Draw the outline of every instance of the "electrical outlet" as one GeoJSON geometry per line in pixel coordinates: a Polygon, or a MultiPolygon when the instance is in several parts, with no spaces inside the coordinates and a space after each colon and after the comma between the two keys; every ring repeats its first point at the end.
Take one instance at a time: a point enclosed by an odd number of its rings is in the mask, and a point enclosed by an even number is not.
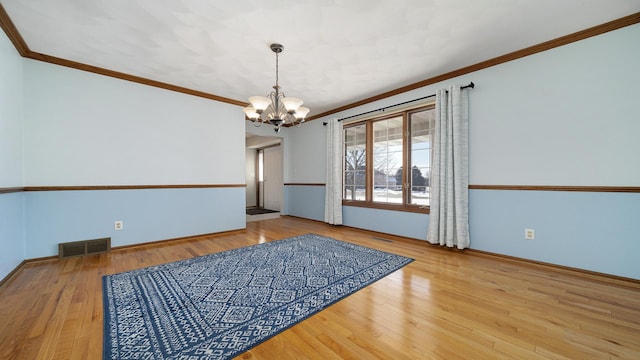
{"type": "Polygon", "coordinates": [[[122,230],[123,228],[123,221],[116,221],[115,220],[114,225],[115,230],[122,230]]]}
{"type": "Polygon", "coordinates": [[[530,240],[536,239],[535,238],[535,231],[534,229],[530,229],[526,228],[525,231],[525,239],[530,240]]]}

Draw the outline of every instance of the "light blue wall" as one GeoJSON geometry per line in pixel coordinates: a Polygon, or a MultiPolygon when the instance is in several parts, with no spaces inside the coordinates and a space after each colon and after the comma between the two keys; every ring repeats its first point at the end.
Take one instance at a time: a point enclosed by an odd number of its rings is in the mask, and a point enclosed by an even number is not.
{"type": "Polygon", "coordinates": [[[4,277],[25,259],[57,255],[57,243],[111,236],[113,247],[194,235],[241,229],[245,227],[245,188],[224,186],[245,183],[245,122],[240,107],[20,57],[3,33],[0,42],[0,188],[35,186],[168,185],[217,185],[208,188],[72,191],[34,191],[0,194],[0,278],[4,277]],[[114,231],[115,220],[124,220],[124,230],[114,231]]]}
{"type": "MultiPolygon", "coordinates": [[[[4,33],[0,31],[0,188],[18,188],[22,187],[23,132],[22,127],[22,94],[23,90],[22,71],[22,59],[4,33]]],[[[23,207],[23,193],[6,193],[0,195],[0,248],[0,281],[24,260],[25,242],[24,238],[23,207]]]]}
{"type": "Polygon", "coordinates": [[[286,141],[290,149],[287,159],[288,165],[285,170],[285,183],[324,183],[326,171],[326,127],[322,125],[322,121],[317,120],[304,123],[298,127],[291,127],[281,131],[287,135],[286,141]]]}
{"type": "MultiPolygon", "coordinates": [[[[444,85],[476,83],[476,88],[470,91],[470,185],[640,186],[640,123],[638,117],[640,46],[640,23],[539,53],[338,113],[313,122],[345,117],[433,94],[444,85]]],[[[471,248],[486,251],[632,278],[640,279],[640,263],[633,257],[639,253],[640,238],[635,230],[640,206],[640,195],[632,193],[610,193],[470,190],[470,209],[471,248]],[[524,241],[524,227],[536,229],[536,240],[524,241]]],[[[428,215],[343,206],[344,225],[425,240],[427,235],[428,215]]],[[[291,137],[298,136],[298,145],[291,148],[295,154],[296,170],[289,182],[324,182],[324,172],[317,173],[318,156],[325,153],[325,146],[317,143],[318,133],[293,129],[291,137]],[[317,144],[318,148],[310,148],[307,143],[317,144]]]]}
{"type": "Polygon", "coordinates": [[[638,108],[640,73],[640,46],[635,46],[640,40],[640,24],[637,24],[466,75],[463,82],[472,80],[478,85],[470,94],[470,183],[475,184],[640,186],[640,167],[635,160],[640,156],[638,108]]]}
{"type": "Polygon", "coordinates": [[[0,252],[0,281],[25,259],[24,223],[23,218],[23,192],[15,192],[17,193],[0,194],[0,244],[3,248],[0,252]]]}
{"type": "Polygon", "coordinates": [[[624,276],[634,278],[640,278],[640,265],[637,258],[640,253],[640,237],[637,230],[638,217],[640,213],[640,193],[602,193],[586,192],[470,190],[470,229],[472,237],[472,248],[512,256],[624,276]],[[525,240],[524,234],[525,227],[535,229],[535,240],[525,240]]]}
{"type": "Polygon", "coordinates": [[[426,240],[429,216],[425,214],[385,210],[357,207],[343,206],[343,224],[353,227],[371,230],[383,233],[398,235],[417,239],[426,240]]]}
{"type": "MultiPolygon", "coordinates": [[[[236,107],[35,61],[20,59],[3,34],[0,40],[0,127],[0,161],[8,170],[0,172],[0,187],[51,185],[107,185],[225,183],[244,184],[244,120],[236,107]]],[[[470,94],[471,123],[470,128],[471,184],[508,185],[561,185],[640,186],[640,147],[637,111],[640,53],[640,24],[628,27],[332,115],[339,118],[431,94],[444,85],[474,81],[478,85],[470,94]]],[[[11,193],[0,195],[0,209],[3,213],[0,243],[11,250],[0,255],[0,277],[6,274],[25,258],[53,255],[57,242],[111,236],[115,246],[244,227],[245,189],[191,189],[11,193]],[[115,233],[112,221],[124,220],[125,229],[115,233]]],[[[639,236],[633,236],[640,200],[637,194],[617,193],[531,192],[472,190],[470,194],[471,248],[640,279],[640,266],[631,256],[638,253],[639,236]],[[524,226],[536,229],[536,240],[524,241],[524,226]]],[[[322,118],[289,130],[283,136],[285,183],[324,183],[325,148],[322,118]]],[[[428,215],[351,207],[344,207],[345,225],[421,239],[427,234],[428,215]]],[[[285,189],[285,213],[318,220],[324,212],[322,191],[311,185],[285,189]]]]}
{"type": "Polygon", "coordinates": [[[284,191],[285,210],[284,214],[320,221],[324,221],[325,186],[321,186],[289,185],[291,186],[285,186],[284,191]]]}
{"type": "Polygon", "coordinates": [[[42,191],[25,193],[25,217],[27,225],[26,235],[28,240],[26,258],[34,258],[57,255],[57,243],[108,237],[112,238],[112,246],[120,246],[245,228],[245,216],[236,216],[245,212],[245,191],[243,187],[229,188],[144,189],[140,190],[42,191]],[[123,221],[124,229],[116,231],[113,226],[116,220],[123,221]]]}
{"type": "Polygon", "coordinates": [[[245,122],[238,107],[205,99],[36,61],[25,59],[25,160],[25,186],[146,185],[175,185],[206,184],[223,186],[211,188],[29,192],[25,193],[26,257],[32,258],[56,255],[57,243],[106,237],[112,237],[112,247],[194,235],[241,229],[245,227],[245,189],[241,187],[224,187],[225,184],[244,184],[245,156],[244,142],[245,122]],[[116,232],[113,225],[116,220],[124,221],[124,229],[116,232]]]}
{"type": "Polygon", "coordinates": [[[25,59],[24,98],[24,181],[26,186],[51,185],[67,186],[74,185],[239,184],[245,183],[245,122],[242,113],[237,106],[37,61],[25,59]]]}
{"type": "Polygon", "coordinates": [[[4,33],[0,31],[0,187],[22,187],[23,159],[23,137],[22,116],[23,100],[22,102],[23,84],[22,75],[23,67],[21,58],[4,33]]]}

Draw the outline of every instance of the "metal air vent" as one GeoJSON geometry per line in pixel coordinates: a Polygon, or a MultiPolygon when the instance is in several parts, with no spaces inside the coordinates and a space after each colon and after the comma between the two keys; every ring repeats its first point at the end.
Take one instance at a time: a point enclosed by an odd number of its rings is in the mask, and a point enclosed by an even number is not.
{"type": "Polygon", "coordinates": [[[60,259],[65,258],[93,254],[109,252],[111,249],[111,238],[103,238],[99,239],[96,239],[62,243],[58,245],[60,259]]]}

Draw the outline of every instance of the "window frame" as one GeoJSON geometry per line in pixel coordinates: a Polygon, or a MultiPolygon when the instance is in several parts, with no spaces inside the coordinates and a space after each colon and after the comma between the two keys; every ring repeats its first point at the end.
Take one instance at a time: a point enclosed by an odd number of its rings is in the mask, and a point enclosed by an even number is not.
{"type": "MultiPolygon", "coordinates": [[[[346,171],[346,152],[343,158],[343,178],[342,201],[342,206],[349,206],[389,210],[419,213],[430,214],[430,206],[424,205],[411,204],[411,192],[407,189],[411,189],[411,143],[412,135],[410,129],[410,115],[414,113],[435,109],[435,103],[433,102],[415,107],[398,111],[391,113],[350,122],[343,125],[343,136],[346,136],[346,129],[357,126],[365,125],[365,135],[366,139],[365,144],[366,157],[365,164],[366,173],[365,178],[365,200],[353,200],[345,198],[346,194],[344,182],[346,171]],[[373,200],[374,174],[374,140],[373,123],[394,118],[402,116],[402,197],[402,203],[377,202],[373,200]]],[[[431,145],[433,142],[433,133],[431,133],[431,145]]],[[[430,157],[432,157],[432,149],[430,149],[430,157]]],[[[431,171],[431,162],[428,170],[431,171]]]]}

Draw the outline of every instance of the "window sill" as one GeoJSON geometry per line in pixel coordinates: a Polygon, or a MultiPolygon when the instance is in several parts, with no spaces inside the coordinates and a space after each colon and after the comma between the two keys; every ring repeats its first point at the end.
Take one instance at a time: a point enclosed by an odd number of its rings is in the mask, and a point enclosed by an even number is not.
{"type": "Polygon", "coordinates": [[[345,206],[360,207],[376,209],[388,210],[417,213],[430,214],[430,208],[413,205],[392,204],[352,200],[343,200],[341,205],[345,206]]]}

